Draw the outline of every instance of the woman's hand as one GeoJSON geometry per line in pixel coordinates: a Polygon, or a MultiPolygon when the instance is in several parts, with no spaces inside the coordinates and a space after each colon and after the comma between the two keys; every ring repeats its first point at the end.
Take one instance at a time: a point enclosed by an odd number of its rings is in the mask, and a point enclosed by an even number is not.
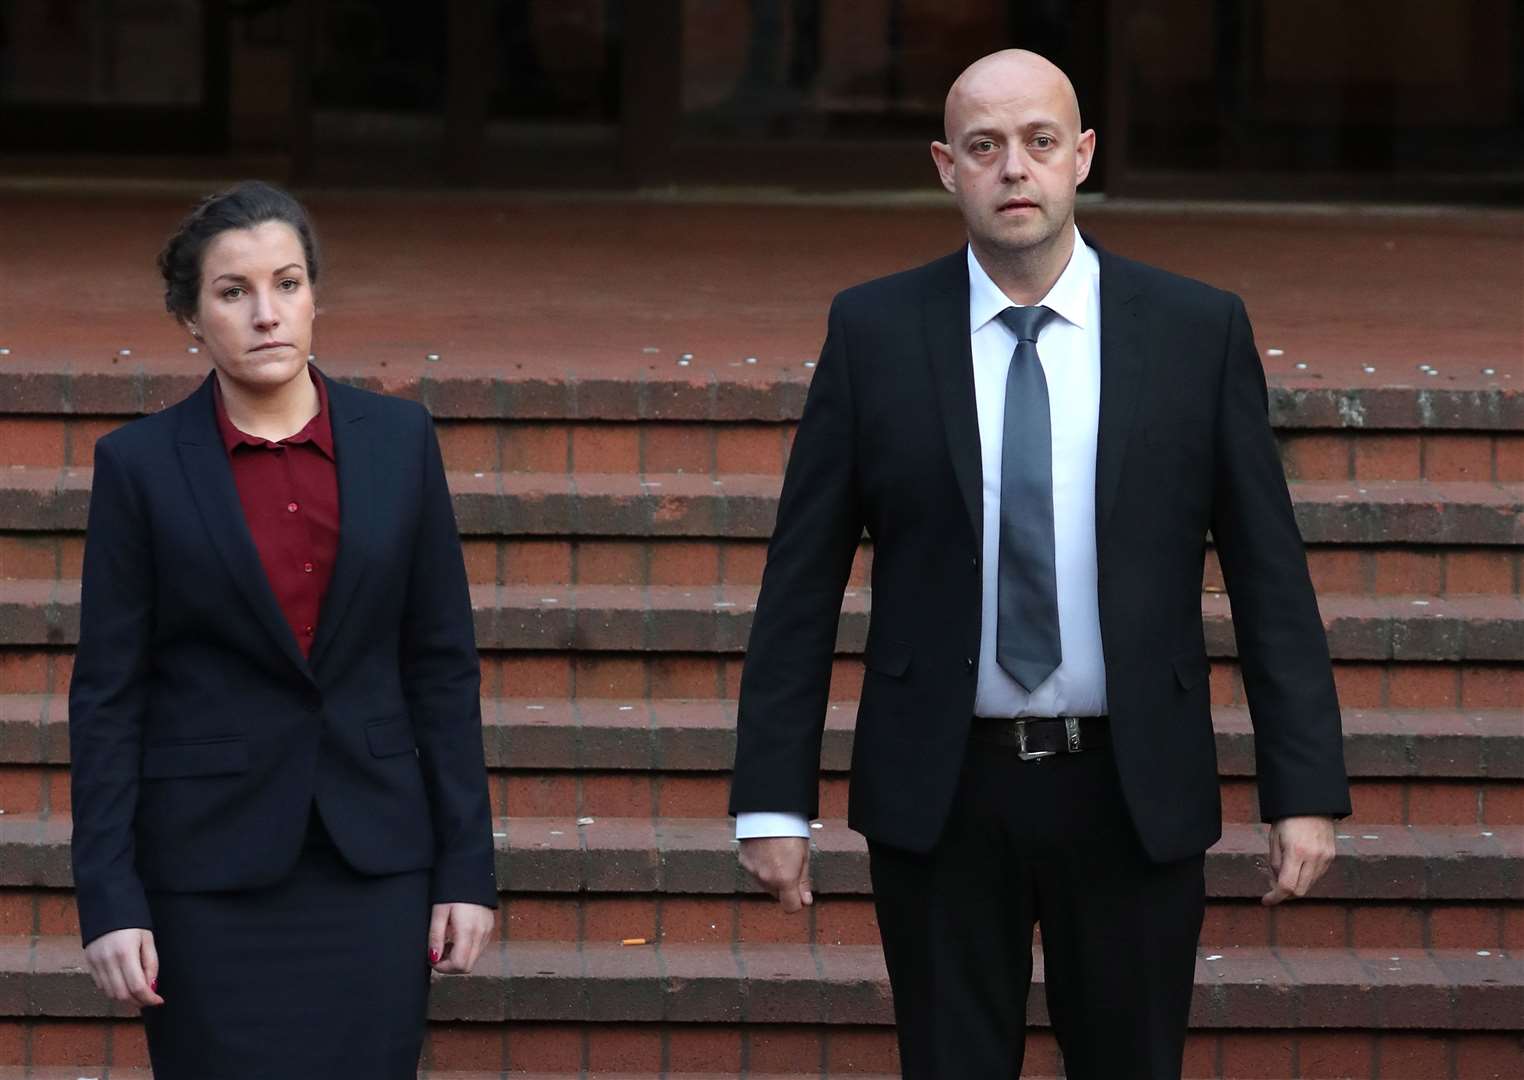
{"type": "Polygon", "coordinates": [[[155,1006],[165,1004],[156,991],[159,964],[152,932],[146,929],[129,928],[109,932],[91,941],[85,949],[85,956],[95,983],[111,1000],[143,1006],[155,1006]]]}
{"type": "Polygon", "coordinates": [[[429,951],[430,963],[435,971],[446,974],[464,974],[470,972],[493,929],[494,913],[492,909],[471,903],[442,903],[433,905],[429,939],[429,951]]]}

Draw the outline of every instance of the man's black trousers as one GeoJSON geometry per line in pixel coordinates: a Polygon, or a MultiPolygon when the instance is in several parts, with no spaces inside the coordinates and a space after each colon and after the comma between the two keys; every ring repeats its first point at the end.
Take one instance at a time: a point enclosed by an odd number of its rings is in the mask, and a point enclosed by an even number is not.
{"type": "Polygon", "coordinates": [[[1203,856],[1161,866],[1146,858],[1128,817],[1109,748],[1022,762],[1013,747],[971,740],[951,818],[939,845],[924,856],[870,842],[872,884],[894,999],[903,1074],[909,1080],[988,1080],[1021,1076],[1035,926],[1039,926],[1047,1010],[1071,1080],[1179,1080],[1205,899],[1203,856]]]}

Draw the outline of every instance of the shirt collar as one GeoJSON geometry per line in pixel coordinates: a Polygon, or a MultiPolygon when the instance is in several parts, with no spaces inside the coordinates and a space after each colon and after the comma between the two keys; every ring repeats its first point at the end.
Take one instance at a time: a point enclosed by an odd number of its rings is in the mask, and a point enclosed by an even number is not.
{"type": "Polygon", "coordinates": [[[230,454],[239,447],[267,448],[279,445],[290,445],[310,442],[331,461],[335,458],[325,382],[309,364],[308,371],[317,391],[319,408],[313,418],[300,430],[287,438],[275,442],[243,432],[233,424],[227,412],[218,380],[213,379],[213,392],[217,425],[226,451],[230,454]]]}
{"type": "MultiPolygon", "coordinates": [[[[1074,248],[1068,264],[1039,304],[1048,307],[1071,324],[1081,328],[1086,326],[1092,309],[1093,283],[1099,269],[1099,260],[1074,228],[1074,248]]],[[[1013,303],[993,281],[976,258],[973,249],[969,244],[967,253],[970,287],[970,333],[976,332],[1013,303]]]]}

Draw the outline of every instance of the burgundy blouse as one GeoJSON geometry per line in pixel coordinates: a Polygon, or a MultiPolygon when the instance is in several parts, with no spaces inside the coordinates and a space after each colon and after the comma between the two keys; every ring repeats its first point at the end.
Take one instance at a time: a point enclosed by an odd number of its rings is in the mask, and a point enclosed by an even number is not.
{"type": "Polygon", "coordinates": [[[321,378],[310,372],[318,393],[319,411],[300,431],[276,443],[242,432],[230,422],[218,384],[214,390],[218,423],[246,521],[269,584],[303,654],[310,656],[321,606],[329,584],[339,545],[339,498],[335,457],[326,390],[321,378]]]}

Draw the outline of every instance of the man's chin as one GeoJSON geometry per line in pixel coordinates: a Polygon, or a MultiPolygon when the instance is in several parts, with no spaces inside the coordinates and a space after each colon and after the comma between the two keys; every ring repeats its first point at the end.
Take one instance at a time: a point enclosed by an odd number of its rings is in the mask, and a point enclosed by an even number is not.
{"type": "Polygon", "coordinates": [[[1028,220],[998,219],[990,224],[979,238],[985,245],[1010,252],[1021,252],[1044,246],[1051,242],[1057,231],[1045,218],[1033,216],[1028,220]]]}

